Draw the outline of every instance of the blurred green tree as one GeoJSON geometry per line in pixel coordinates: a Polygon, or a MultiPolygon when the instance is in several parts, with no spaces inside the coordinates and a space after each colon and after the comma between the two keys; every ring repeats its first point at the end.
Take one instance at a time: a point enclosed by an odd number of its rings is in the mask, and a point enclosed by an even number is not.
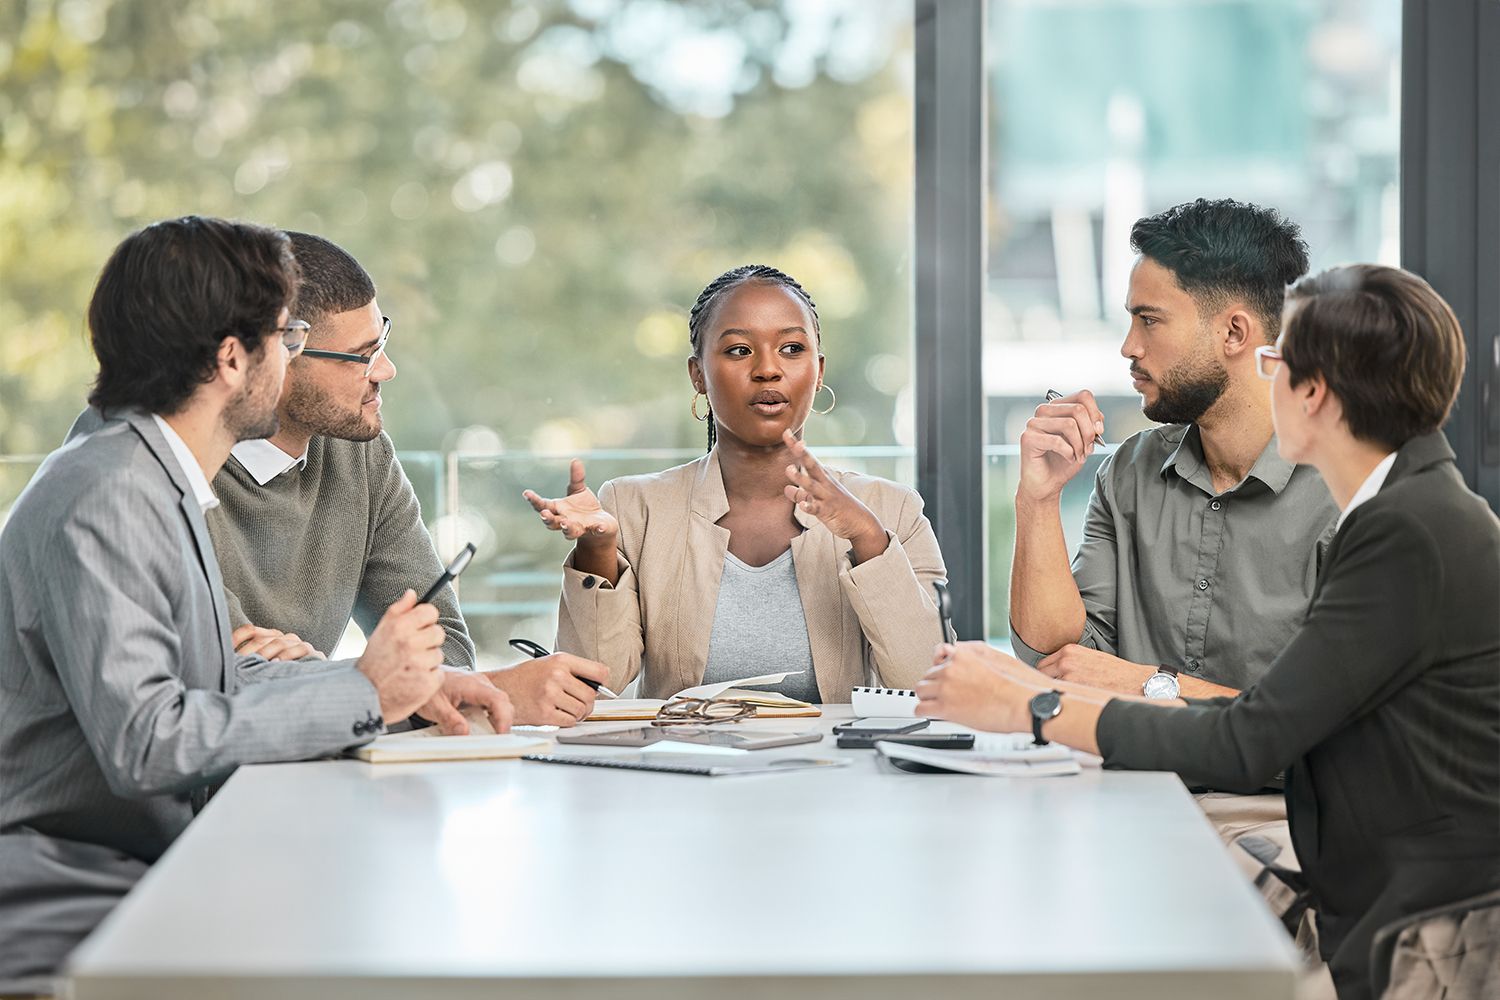
{"type": "Polygon", "coordinates": [[[498,4],[449,0],[27,0],[0,5],[0,455],[52,449],[82,404],[93,369],[83,317],[96,271],[122,235],[155,219],[190,213],[225,215],[319,232],[350,248],[376,277],[382,309],[395,320],[391,351],[401,375],[388,392],[387,423],[402,449],[454,447],[465,427],[484,429],[463,441],[512,449],[697,445],[703,429],[688,414],[686,310],[707,279],[748,260],[776,264],[804,281],[820,305],[838,410],[816,428],[818,442],[893,443],[896,397],[908,380],[911,182],[910,5],[903,0],[805,5],[726,0],[710,3],[616,0],[498,4]]]}

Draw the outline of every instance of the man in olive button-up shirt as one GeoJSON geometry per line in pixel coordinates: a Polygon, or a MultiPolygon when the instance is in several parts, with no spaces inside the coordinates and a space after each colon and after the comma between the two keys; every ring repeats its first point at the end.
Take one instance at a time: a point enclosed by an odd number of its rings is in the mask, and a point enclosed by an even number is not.
{"type": "MultiPolygon", "coordinates": [[[[1017,656],[1050,676],[1135,696],[1229,697],[1256,682],[1300,625],[1315,584],[1320,544],[1331,537],[1337,510],[1318,472],[1281,460],[1273,436],[1269,392],[1256,371],[1255,348],[1275,342],[1287,285],[1308,270],[1306,248],[1296,227],[1273,211],[1231,201],[1198,201],[1137,221],[1130,239],[1139,256],[1131,275],[1126,305],[1132,323],[1121,348],[1147,416],[1164,426],[1137,434],[1118,446],[1098,471],[1081,545],[1070,566],[1060,516],[1060,491],[1081,469],[1104,435],[1103,416],[1088,390],[1042,404],[1022,435],[1015,550],[1011,584],[1011,639],[1017,656]]],[[[1242,796],[1208,792],[1198,799],[1226,842],[1247,848],[1230,853],[1252,877],[1266,858],[1295,869],[1281,795],[1242,796]]],[[[1262,884],[1275,908],[1285,908],[1291,894],[1262,884]]]]}

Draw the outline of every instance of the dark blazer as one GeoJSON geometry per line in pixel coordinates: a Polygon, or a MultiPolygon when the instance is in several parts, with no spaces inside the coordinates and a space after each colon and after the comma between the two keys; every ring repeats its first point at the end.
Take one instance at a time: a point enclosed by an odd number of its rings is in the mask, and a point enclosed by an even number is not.
{"type": "Polygon", "coordinates": [[[1369,948],[1375,931],[1391,920],[1500,885],[1500,520],[1463,483],[1443,434],[1434,432],[1403,444],[1379,493],[1350,513],[1331,543],[1302,627],[1259,683],[1235,697],[1192,702],[1187,709],[1116,700],[1105,707],[1097,735],[1106,766],[1176,771],[1191,783],[1251,792],[1286,767],[1285,791],[1293,842],[1317,906],[1320,944],[1342,999],[1368,997],[1369,948]]]}

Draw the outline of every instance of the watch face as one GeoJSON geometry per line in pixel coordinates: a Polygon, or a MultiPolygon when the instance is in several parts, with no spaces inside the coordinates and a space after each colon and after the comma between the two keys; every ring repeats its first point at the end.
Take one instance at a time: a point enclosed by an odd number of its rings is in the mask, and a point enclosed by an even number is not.
{"type": "Polygon", "coordinates": [[[1031,713],[1038,718],[1049,719],[1059,714],[1061,707],[1061,694],[1056,691],[1048,691],[1034,696],[1030,702],[1031,713]]]}
{"type": "Polygon", "coordinates": [[[1177,679],[1170,674],[1158,672],[1147,679],[1143,687],[1143,693],[1147,698],[1160,699],[1173,699],[1178,697],[1180,692],[1180,686],[1177,679]]]}

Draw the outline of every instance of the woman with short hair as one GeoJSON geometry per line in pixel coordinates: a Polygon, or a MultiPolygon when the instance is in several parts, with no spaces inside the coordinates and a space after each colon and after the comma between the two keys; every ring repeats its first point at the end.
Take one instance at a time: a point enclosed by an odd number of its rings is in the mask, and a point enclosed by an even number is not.
{"type": "Polygon", "coordinates": [[[1390,267],[1355,264],[1305,279],[1291,290],[1279,344],[1258,348],[1260,373],[1270,381],[1278,448],[1285,459],[1317,466],[1342,512],[1302,626],[1259,683],[1233,698],[1151,703],[1049,678],[980,643],[940,649],[937,664],[918,687],[920,713],[995,731],[1024,731],[1102,756],[1107,767],[1176,771],[1189,783],[1252,792],[1283,771],[1292,838],[1317,911],[1319,946],[1342,1000],[1369,997],[1371,941],[1377,930],[1402,917],[1500,887],[1500,522],[1482,499],[1466,488],[1441,429],[1457,395],[1464,366],[1464,337],[1450,308],[1421,277],[1390,267]]]}

